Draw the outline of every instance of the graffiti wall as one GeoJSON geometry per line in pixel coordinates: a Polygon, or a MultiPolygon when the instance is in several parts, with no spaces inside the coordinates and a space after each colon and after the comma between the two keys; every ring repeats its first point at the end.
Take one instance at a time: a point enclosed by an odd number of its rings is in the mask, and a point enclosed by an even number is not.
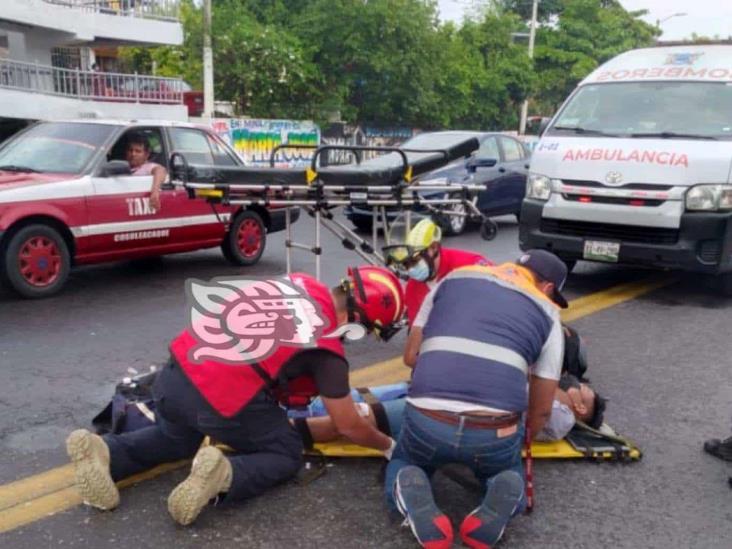
{"type": "MultiPolygon", "coordinates": [[[[321,139],[322,144],[337,145],[352,145],[376,147],[393,147],[398,146],[419,132],[419,130],[405,127],[385,127],[353,126],[340,123],[333,124],[323,131],[321,139]]],[[[354,160],[354,154],[346,150],[333,150],[328,152],[327,159],[322,163],[331,165],[340,164],[348,164],[354,160]]],[[[375,157],[382,153],[374,151],[361,151],[361,159],[364,160],[375,157]]]]}
{"type": "Polygon", "coordinates": [[[235,149],[247,165],[258,166],[268,166],[270,162],[270,155],[277,145],[287,144],[299,146],[295,148],[289,148],[278,151],[275,160],[276,167],[290,167],[307,165],[312,157],[313,149],[308,147],[317,147],[320,143],[320,128],[312,122],[306,121],[255,119],[216,119],[211,122],[212,129],[235,149]]]}

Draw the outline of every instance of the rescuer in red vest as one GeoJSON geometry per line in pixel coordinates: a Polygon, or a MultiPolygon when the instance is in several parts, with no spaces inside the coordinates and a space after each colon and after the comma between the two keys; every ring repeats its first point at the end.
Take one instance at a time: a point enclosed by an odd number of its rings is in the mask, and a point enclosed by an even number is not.
{"type": "Polygon", "coordinates": [[[350,394],[348,369],[340,337],[344,324],[356,322],[386,340],[392,335],[405,309],[402,289],[398,279],[389,270],[369,265],[348,269],[348,277],[332,290],[306,274],[295,274],[279,279],[214,281],[217,287],[188,282],[189,297],[198,295],[196,312],[191,309],[191,324],[170,343],[171,357],[154,384],[156,425],[135,431],[102,437],[85,430],[76,430],[67,438],[67,451],[75,469],[77,487],[86,504],[110,511],[120,503],[116,481],[163,463],[194,457],[189,477],[175,488],[168,498],[168,511],[179,524],[191,524],[210,500],[236,501],[256,496],[270,487],[294,476],[301,466],[302,438],[288,421],[285,407],[306,406],[313,397],[320,395],[340,434],[360,445],[382,450],[388,458],[395,445],[394,440],[378,431],[371,423],[359,416],[350,394]],[[200,447],[205,435],[232,448],[235,453],[227,457],[215,446],[200,447]],[[242,360],[243,355],[258,359],[242,360]]]}
{"type": "Polygon", "coordinates": [[[410,328],[423,301],[431,289],[443,278],[455,269],[471,265],[494,265],[482,255],[469,251],[442,247],[441,242],[442,230],[432,219],[422,219],[407,234],[403,244],[384,246],[383,250],[387,263],[406,273],[408,280],[405,291],[406,314],[410,328]]]}

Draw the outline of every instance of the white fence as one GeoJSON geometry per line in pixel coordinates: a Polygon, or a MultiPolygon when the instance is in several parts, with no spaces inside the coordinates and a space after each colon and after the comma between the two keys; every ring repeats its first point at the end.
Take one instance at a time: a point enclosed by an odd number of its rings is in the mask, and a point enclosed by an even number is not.
{"type": "Polygon", "coordinates": [[[97,72],[69,69],[5,60],[0,60],[0,87],[21,90],[38,93],[70,97],[79,99],[121,102],[132,102],[162,104],[183,104],[184,82],[179,79],[130,74],[97,72]]]}
{"type": "Polygon", "coordinates": [[[106,14],[177,21],[179,17],[179,0],[43,0],[47,3],[106,14]]]}

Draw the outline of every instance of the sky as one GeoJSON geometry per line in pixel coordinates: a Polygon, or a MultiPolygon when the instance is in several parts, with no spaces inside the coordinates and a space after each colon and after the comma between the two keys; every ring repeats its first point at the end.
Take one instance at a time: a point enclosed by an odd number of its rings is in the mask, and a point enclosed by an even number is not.
{"type": "MultiPolygon", "coordinates": [[[[691,33],[713,37],[718,34],[722,39],[732,35],[732,0],[620,0],[622,5],[629,11],[645,9],[650,13],[642,19],[652,24],[656,24],[657,19],[661,20],[675,13],[683,13],[687,15],[673,17],[662,23],[661,27],[663,31],[662,40],[678,40],[691,37],[691,33]]],[[[460,21],[465,10],[475,3],[480,3],[472,0],[438,0],[442,19],[460,21]]]]}

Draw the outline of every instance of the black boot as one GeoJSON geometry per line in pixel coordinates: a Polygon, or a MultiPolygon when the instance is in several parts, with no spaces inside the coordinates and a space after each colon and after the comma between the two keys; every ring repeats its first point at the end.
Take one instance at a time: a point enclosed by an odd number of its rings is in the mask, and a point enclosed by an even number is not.
{"type": "Polygon", "coordinates": [[[704,450],[708,453],[723,460],[732,461],[732,437],[728,437],[726,440],[714,439],[707,440],[704,444],[704,450]]]}

